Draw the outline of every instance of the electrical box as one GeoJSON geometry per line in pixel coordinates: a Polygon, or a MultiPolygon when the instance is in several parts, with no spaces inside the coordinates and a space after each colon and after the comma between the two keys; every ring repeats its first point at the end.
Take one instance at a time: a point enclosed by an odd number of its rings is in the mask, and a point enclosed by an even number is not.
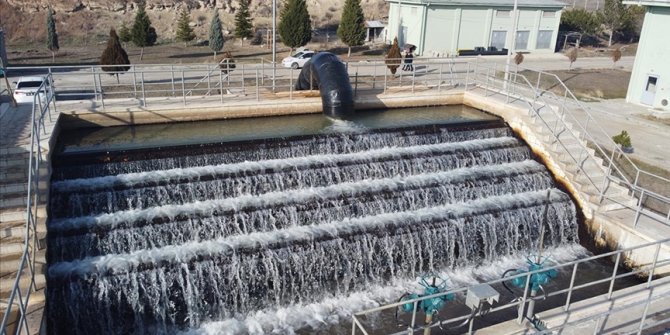
{"type": "Polygon", "coordinates": [[[490,306],[499,300],[500,294],[488,284],[480,284],[468,288],[465,305],[474,310],[480,306],[480,303],[487,302],[490,306]]]}

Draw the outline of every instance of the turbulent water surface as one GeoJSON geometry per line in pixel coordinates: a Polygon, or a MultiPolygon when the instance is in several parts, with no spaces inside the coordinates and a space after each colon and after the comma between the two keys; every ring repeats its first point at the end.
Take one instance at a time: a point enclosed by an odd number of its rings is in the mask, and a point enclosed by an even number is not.
{"type": "Polygon", "coordinates": [[[53,174],[49,229],[48,313],[50,333],[58,334],[187,332],[192,333],[245,333],[292,332],[302,328],[317,329],[349,320],[351,313],[394,300],[412,287],[416,277],[429,273],[448,276],[455,285],[498,276],[507,266],[516,266],[538,242],[540,224],[546,223],[545,243],[556,259],[571,259],[585,252],[577,246],[576,208],[569,197],[556,187],[546,168],[535,160],[528,148],[499,120],[466,124],[413,125],[373,129],[358,123],[334,122],[322,133],[250,140],[238,139],[211,145],[115,153],[102,153],[64,150],[53,174]],[[486,263],[490,274],[480,268],[486,263]]]}

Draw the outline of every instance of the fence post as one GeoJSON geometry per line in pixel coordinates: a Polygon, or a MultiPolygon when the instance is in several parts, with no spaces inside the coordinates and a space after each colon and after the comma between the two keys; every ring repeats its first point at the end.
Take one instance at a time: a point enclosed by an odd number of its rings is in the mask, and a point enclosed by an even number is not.
{"type": "Polygon", "coordinates": [[[415,83],[415,73],[416,73],[413,69],[412,71],[412,85],[411,92],[414,93],[415,83]]]}
{"type": "Polygon", "coordinates": [[[289,70],[290,74],[289,93],[289,97],[291,101],[292,100],[293,88],[293,69],[291,69],[289,70]]]}
{"type": "Polygon", "coordinates": [[[186,95],[185,88],[184,75],[184,71],[182,68],[181,75],[181,79],[182,93],[183,103],[185,107],[186,105],[186,95]]]}
{"type": "Polygon", "coordinates": [[[358,71],[356,71],[355,76],[355,80],[354,93],[354,97],[358,96],[357,95],[358,79],[358,71]]]}
{"type": "Polygon", "coordinates": [[[222,104],[223,102],[223,82],[222,73],[221,71],[217,71],[219,72],[219,80],[220,98],[222,104]]]}
{"type": "Polygon", "coordinates": [[[617,255],[616,260],[614,265],[614,269],[612,275],[609,289],[608,296],[608,300],[611,299],[613,291],[614,284],[616,277],[621,256],[621,252],[620,251],[617,255]]]}
{"type": "Polygon", "coordinates": [[[643,203],[643,199],[645,194],[645,190],[642,190],[637,206],[634,220],[634,227],[637,227],[641,211],[641,208],[643,203]]]}
{"type": "Polygon", "coordinates": [[[469,90],[468,89],[469,82],[470,70],[470,61],[469,63],[468,61],[466,70],[465,87],[465,91],[469,90]]]}
{"type": "Polygon", "coordinates": [[[96,79],[96,74],[93,66],[91,66],[91,72],[93,77],[94,89],[94,95],[96,102],[98,99],[98,87],[96,79]]]}
{"type": "Polygon", "coordinates": [[[134,97],[137,98],[137,93],[136,76],[136,68],[137,67],[133,66],[133,85],[134,97]]]}
{"type": "Polygon", "coordinates": [[[210,95],[211,89],[211,81],[210,79],[212,70],[210,68],[208,64],[207,67],[207,83],[208,89],[206,94],[205,95],[205,96],[210,95]]]}
{"type": "Polygon", "coordinates": [[[526,280],[526,281],[524,289],[524,294],[518,308],[518,314],[517,321],[518,325],[523,323],[525,307],[526,302],[529,289],[530,279],[531,275],[527,273],[526,280]]]}
{"type": "Polygon", "coordinates": [[[176,95],[175,94],[174,74],[174,65],[171,65],[171,80],[172,96],[176,95]]]}
{"type": "Polygon", "coordinates": [[[145,87],[144,82],[144,72],[141,72],[141,85],[142,93],[143,107],[145,107],[147,106],[146,101],[145,87]]]}
{"type": "Polygon", "coordinates": [[[242,79],[242,88],[243,96],[246,96],[245,85],[245,73],[244,64],[239,64],[241,65],[242,79]]]}
{"type": "Polygon", "coordinates": [[[373,70],[373,74],[372,89],[375,89],[376,83],[377,66],[377,62],[374,62],[373,70]]]}
{"type": "Polygon", "coordinates": [[[576,277],[577,269],[579,263],[575,263],[573,267],[570,283],[566,299],[566,302],[564,306],[564,311],[568,311],[570,306],[572,292],[574,287],[575,277],[576,277]]]}
{"type": "Polygon", "coordinates": [[[439,71],[438,84],[438,92],[442,91],[441,90],[441,86],[443,79],[442,77],[443,73],[443,63],[440,63],[439,71]]]}
{"type": "Polygon", "coordinates": [[[255,69],[256,83],[255,81],[256,87],[256,97],[257,101],[260,101],[259,90],[259,73],[257,68],[255,69]]]}
{"type": "Polygon", "coordinates": [[[104,94],[102,87],[101,79],[100,77],[100,73],[98,73],[98,81],[100,89],[100,98],[102,105],[104,111],[105,109],[104,97],[103,92],[104,94]]]}

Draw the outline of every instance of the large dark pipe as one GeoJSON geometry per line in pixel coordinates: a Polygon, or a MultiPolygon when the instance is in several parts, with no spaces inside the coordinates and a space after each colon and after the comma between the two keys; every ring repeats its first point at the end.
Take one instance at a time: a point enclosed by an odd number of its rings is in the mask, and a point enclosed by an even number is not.
{"type": "Polygon", "coordinates": [[[306,63],[301,72],[295,85],[295,90],[300,90],[319,89],[322,99],[323,113],[331,117],[340,118],[353,114],[354,110],[353,93],[346,67],[333,53],[321,52],[314,55],[309,62],[306,63]]]}

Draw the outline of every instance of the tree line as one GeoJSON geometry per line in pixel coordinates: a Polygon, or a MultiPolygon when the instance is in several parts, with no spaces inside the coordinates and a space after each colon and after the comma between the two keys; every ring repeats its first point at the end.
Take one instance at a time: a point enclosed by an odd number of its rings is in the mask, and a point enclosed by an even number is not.
{"type": "Polygon", "coordinates": [[[594,12],[588,11],[584,9],[572,9],[564,11],[561,16],[560,30],[565,31],[574,31],[589,35],[595,35],[606,32],[608,40],[608,47],[610,47],[616,37],[630,36],[635,34],[641,23],[644,13],[644,8],[640,6],[627,6],[622,3],[622,0],[605,0],[604,6],[601,10],[594,12]]]}
{"type": "MultiPolygon", "coordinates": [[[[121,65],[130,63],[121,43],[131,43],[140,49],[140,61],[143,57],[144,48],[157,44],[158,36],[146,12],[146,3],[138,3],[138,9],[130,27],[124,23],[118,28],[118,35],[114,28],[111,29],[108,44],[101,57],[101,65],[121,65]],[[107,63],[113,60],[120,63],[107,63]]],[[[284,44],[292,50],[308,43],[312,37],[312,26],[306,0],[286,0],[280,12],[280,21],[278,27],[279,36],[284,44]]],[[[351,47],[363,45],[365,37],[365,20],[361,5],[361,0],[346,0],[344,6],[340,24],[337,30],[337,34],[345,45],[349,46],[348,55],[351,55],[351,47]]],[[[251,0],[240,0],[240,5],[236,10],[233,36],[243,41],[254,36],[253,20],[249,10],[251,0]]],[[[208,44],[215,57],[224,47],[223,25],[220,19],[218,10],[215,10],[211,17],[208,36],[208,44]]],[[[190,13],[186,5],[180,13],[176,25],[175,41],[188,42],[195,39],[196,35],[190,24],[190,13]]],[[[54,58],[59,48],[53,9],[49,8],[47,18],[47,48],[51,51],[54,58]]]]}

